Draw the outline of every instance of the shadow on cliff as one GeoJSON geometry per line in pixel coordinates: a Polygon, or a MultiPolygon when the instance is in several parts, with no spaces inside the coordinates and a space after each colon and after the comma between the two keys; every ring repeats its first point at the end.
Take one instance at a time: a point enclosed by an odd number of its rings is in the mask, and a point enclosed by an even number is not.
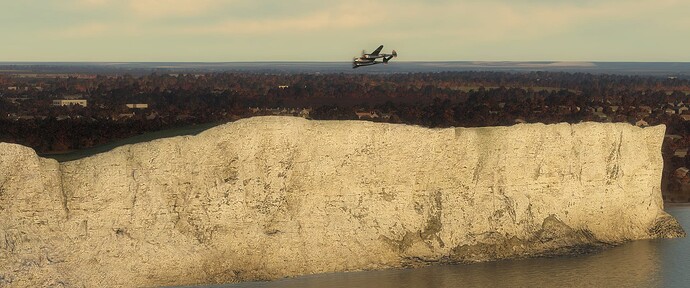
{"type": "Polygon", "coordinates": [[[60,162],[64,162],[76,160],[87,157],[106,152],[121,146],[151,141],[158,139],[182,136],[196,135],[204,131],[226,123],[226,121],[203,124],[196,124],[158,131],[145,133],[143,134],[105,144],[89,148],[69,151],[65,153],[53,153],[39,154],[41,157],[54,159],[60,162]]]}

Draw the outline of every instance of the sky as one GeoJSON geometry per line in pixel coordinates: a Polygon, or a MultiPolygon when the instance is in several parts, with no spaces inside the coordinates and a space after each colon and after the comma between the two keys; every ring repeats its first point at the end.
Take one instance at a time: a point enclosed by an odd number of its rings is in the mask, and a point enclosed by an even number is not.
{"type": "Polygon", "coordinates": [[[375,0],[58,0],[0,0],[0,61],[183,62],[288,61],[349,61],[364,49],[371,51],[381,44],[385,45],[384,52],[396,49],[399,61],[587,61],[690,62],[690,0],[375,0]]]}

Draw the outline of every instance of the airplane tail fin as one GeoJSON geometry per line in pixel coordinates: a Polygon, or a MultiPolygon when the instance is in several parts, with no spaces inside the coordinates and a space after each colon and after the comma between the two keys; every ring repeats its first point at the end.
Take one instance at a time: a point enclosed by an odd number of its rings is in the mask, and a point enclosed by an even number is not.
{"type": "Polygon", "coordinates": [[[397,57],[397,52],[394,50],[392,50],[392,54],[391,52],[390,56],[386,57],[383,58],[383,63],[386,64],[392,59],[392,58],[397,57]]]}

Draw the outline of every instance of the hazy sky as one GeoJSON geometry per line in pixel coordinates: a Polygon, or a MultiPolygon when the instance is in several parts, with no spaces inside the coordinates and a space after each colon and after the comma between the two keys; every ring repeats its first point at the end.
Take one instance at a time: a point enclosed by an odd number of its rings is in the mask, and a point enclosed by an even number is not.
{"type": "Polygon", "coordinates": [[[690,0],[374,0],[47,0],[0,0],[0,61],[272,61],[347,61],[364,49],[370,51],[380,44],[385,44],[384,52],[396,49],[400,60],[481,60],[516,61],[539,60],[574,61],[663,61],[690,62],[690,0]]]}

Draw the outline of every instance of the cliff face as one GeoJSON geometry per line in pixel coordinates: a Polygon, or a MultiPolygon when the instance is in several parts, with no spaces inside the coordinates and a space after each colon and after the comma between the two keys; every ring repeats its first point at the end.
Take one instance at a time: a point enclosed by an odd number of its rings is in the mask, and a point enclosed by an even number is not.
{"type": "Polygon", "coordinates": [[[509,127],[438,129],[354,121],[309,121],[297,118],[257,117],[221,126],[192,137],[180,137],[127,146],[77,161],[61,163],[37,157],[30,148],[0,142],[0,285],[33,286],[57,285],[72,286],[147,286],[229,282],[273,278],[313,273],[397,267],[435,262],[468,262],[556,253],[637,239],[684,236],[681,227],[663,210],[660,189],[664,127],[639,128],[623,124],[534,124],[509,127]]]}

